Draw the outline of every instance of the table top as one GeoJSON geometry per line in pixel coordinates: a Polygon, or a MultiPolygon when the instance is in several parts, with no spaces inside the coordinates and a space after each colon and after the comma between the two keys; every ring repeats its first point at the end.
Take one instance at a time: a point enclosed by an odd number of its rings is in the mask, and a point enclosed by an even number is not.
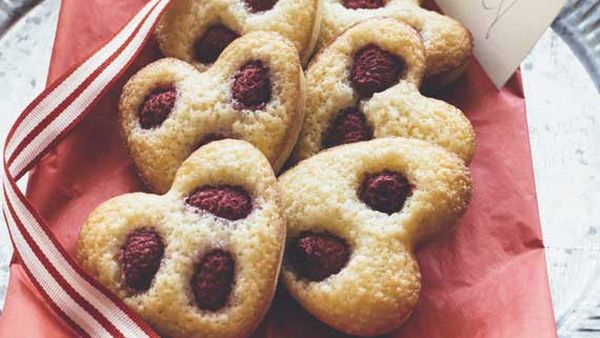
{"type": "MultiPolygon", "coordinates": [[[[563,41],[549,29],[523,62],[522,67],[535,176],[550,284],[559,333],[561,337],[598,337],[600,330],[600,320],[593,320],[594,310],[599,314],[598,305],[592,302],[600,299],[600,197],[600,97],[584,68],[563,41]]],[[[15,24],[0,40],[0,82],[5,84],[0,92],[1,109],[4,115],[0,122],[0,139],[4,138],[17,113],[44,88],[61,0],[46,0],[32,10],[26,17],[15,24]]],[[[12,250],[4,224],[0,228],[0,305],[3,301],[8,275],[8,264],[12,250]]],[[[5,0],[0,0],[1,9],[5,0]]]]}

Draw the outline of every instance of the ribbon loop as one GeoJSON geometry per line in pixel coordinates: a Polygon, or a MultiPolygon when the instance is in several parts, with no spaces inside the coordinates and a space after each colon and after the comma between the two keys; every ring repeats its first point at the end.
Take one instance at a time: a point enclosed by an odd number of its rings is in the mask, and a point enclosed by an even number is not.
{"type": "Polygon", "coordinates": [[[46,302],[81,336],[96,337],[159,337],[136,313],[128,308],[122,301],[88,275],[59,243],[46,222],[34,208],[16,183],[21,177],[37,164],[44,155],[88,114],[94,105],[130,65],[147,41],[170,0],[151,0],[108,42],[87,59],[62,76],[35,98],[16,120],[7,137],[4,150],[3,211],[15,251],[21,259],[23,268],[46,302]]]}

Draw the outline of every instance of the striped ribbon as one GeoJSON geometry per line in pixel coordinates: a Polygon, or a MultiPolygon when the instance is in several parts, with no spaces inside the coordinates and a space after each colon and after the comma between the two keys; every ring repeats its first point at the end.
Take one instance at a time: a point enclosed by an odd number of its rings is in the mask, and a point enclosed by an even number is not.
{"type": "Polygon", "coordinates": [[[15,250],[21,259],[24,270],[45,300],[79,335],[89,337],[159,337],[156,333],[109,291],[84,272],[60,244],[46,222],[34,208],[16,183],[27,172],[60,140],[83,119],[94,105],[119,77],[138,54],[151,34],[161,14],[171,0],[151,0],[107,43],[86,60],[62,76],[37,97],[19,116],[9,133],[4,147],[3,212],[15,250]]]}

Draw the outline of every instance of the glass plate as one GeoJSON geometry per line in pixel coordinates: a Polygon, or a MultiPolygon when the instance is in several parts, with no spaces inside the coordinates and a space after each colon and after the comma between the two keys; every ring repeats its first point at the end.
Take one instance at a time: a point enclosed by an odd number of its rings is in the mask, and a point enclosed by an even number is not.
{"type": "Polygon", "coordinates": [[[552,27],[570,47],[584,65],[595,84],[599,92],[600,90],[600,0],[568,0],[562,11],[554,22],[552,27]]]}

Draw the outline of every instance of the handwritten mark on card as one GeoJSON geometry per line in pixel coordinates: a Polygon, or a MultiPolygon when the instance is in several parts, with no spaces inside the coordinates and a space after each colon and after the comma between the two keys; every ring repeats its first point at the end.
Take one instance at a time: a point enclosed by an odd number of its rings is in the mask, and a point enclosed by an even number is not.
{"type": "Polygon", "coordinates": [[[499,88],[508,80],[528,52],[535,44],[557,15],[566,0],[435,0],[444,13],[460,21],[471,31],[474,41],[474,53],[476,58],[489,75],[493,83],[499,88]]]}
{"type": "Polygon", "coordinates": [[[486,0],[481,0],[482,7],[486,10],[493,11],[495,12],[495,16],[493,20],[489,26],[485,36],[486,40],[490,38],[491,32],[494,27],[508,12],[512,8],[517,4],[519,0],[514,0],[511,2],[504,0],[499,0],[495,5],[490,3],[494,1],[486,0]]]}

